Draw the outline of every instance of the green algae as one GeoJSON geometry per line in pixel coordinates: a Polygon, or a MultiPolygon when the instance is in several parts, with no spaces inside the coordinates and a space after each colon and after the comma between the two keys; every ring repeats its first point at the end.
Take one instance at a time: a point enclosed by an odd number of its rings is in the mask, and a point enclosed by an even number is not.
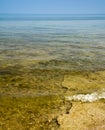
{"type": "Polygon", "coordinates": [[[47,95],[51,94],[50,95],[57,93],[55,94],[59,94],[62,93],[61,84],[63,77],[63,72],[62,72],[59,70],[50,70],[32,69],[24,69],[22,66],[18,68],[16,67],[6,67],[2,69],[1,68],[0,75],[0,86],[1,90],[4,90],[2,94],[6,95],[4,94],[15,95],[16,93],[20,93],[20,96],[22,91],[25,91],[24,95],[25,93],[26,97],[28,92],[31,95],[35,94],[37,95],[38,93],[43,95],[47,94],[47,95]],[[26,92],[27,90],[27,94],[26,92]]]}
{"type": "Polygon", "coordinates": [[[63,105],[63,101],[57,96],[41,96],[39,97],[23,97],[19,98],[15,97],[1,97],[0,100],[0,128],[5,130],[6,129],[11,128],[9,129],[14,130],[18,128],[22,130],[31,129],[29,130],[33,129],[31,128],[40,130],[40,128],[46,129],[44,128],[49,128],[48,116],[49,118],[51,114],[53,113],[57,114],[60,106],[63,105]]]}
{"type": "Polygon", "coordinates": [[[13,130],[18,129],[25,130],[38,129],[36,130],[47,129],[51,130],[51,127],[55,127],[57,128],[58,126],[56,122],[56,114],[58,114],[59,109],[60,107],[65,105],[63,101],[64,96],[60,96],[63,92],[61,84],[63,77],[62,73],[65,73],[58,70],[46,70],[36,69],[30,70],[32,69],[27,69],[21,66],[10,66],[6,67],[1,67],[0,70],[0,129],[3,130],[9,129],[13,130]],[[48,120],[49,116],[51,119],[51,121],[48,120]],[[55,115],[53,118],[52,114],[54,114],[55,115]]]}

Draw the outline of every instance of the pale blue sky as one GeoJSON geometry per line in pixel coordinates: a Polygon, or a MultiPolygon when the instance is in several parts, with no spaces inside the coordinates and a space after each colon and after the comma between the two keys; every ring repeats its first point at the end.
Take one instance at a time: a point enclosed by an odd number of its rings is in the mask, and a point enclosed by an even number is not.
{"type": "Polygon", "coordinates": [[[105,14],[105,0],[0,0],[0,13],[23,13],[40,14],[102,14],[100,13],[105,14]]]}

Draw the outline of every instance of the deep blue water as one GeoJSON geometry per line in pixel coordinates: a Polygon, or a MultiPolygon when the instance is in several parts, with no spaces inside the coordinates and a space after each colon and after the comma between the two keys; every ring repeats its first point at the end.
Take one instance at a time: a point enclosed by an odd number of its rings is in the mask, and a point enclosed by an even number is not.
{"type": "Polygon", "coordinates": [[[105,20],[105,14],[0,14],[0,20],[65,20],[63,21],[70,20],[105,20]]]}

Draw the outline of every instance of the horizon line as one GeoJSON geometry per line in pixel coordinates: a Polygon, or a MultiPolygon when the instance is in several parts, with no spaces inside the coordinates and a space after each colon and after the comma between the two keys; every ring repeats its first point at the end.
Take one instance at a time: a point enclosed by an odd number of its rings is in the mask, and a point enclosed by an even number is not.
{"type": "Polygon", "coordinates": [[[105,15],[105,13],[57,13],[59,14],[51,13],[43,13],[45,14],[41,13],[0,13],[1,14],[25,14],[38,15],[105,15]]]}

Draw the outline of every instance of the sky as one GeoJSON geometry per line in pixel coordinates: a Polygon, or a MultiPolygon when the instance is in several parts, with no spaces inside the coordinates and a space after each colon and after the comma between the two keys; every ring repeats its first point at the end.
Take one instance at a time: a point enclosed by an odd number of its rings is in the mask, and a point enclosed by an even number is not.
{"type": "Polygon", "coordinates": [[[23,15],[23,13],[34,14],[105,14],[105,0],[0,0],[0,13],[20,13],[18,14],[22,13],[23,15]]]}

